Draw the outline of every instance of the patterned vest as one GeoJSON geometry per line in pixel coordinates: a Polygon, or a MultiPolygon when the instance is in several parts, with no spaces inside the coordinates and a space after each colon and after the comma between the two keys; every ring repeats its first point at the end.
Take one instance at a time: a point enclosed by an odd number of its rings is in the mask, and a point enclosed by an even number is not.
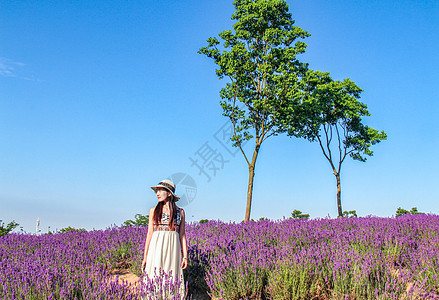
{"type": "MultiPolygon", "coordinates": [[[[166,213],[162,213],[162,216],[159,224],[154,224],[154,231],[171,231],[171,229],[169,227],[170,215],[166,213]]],[[[174,218],[175,231],[178,232],[181,224],[181,209],[177,207],[176,216],[176,218],[174,218]]]]}

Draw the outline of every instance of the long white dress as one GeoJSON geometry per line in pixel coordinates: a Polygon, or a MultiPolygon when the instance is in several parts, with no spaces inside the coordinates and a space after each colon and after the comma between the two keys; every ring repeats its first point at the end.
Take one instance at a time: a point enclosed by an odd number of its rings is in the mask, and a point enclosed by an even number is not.
{"type": "Polygon", "coordinates": [[[177,208],[176,229],[173,231],[169,229],[169,214],[162,213],[161,224],[154,224],[154,231],[149,246],[146,263],[144,271],[146,275],[144,279],[145,284],[150,287],[150,291],[153,287],[154,292],[149,291],[148,293],[150,299],[184,299],[185,293],[183,271],[181,265],[182,257],[182,253],[179,235],[179,230],[181,222],[181,209],[177,208]],[[178,298],[177,293],[181,295],[178,298]]]}

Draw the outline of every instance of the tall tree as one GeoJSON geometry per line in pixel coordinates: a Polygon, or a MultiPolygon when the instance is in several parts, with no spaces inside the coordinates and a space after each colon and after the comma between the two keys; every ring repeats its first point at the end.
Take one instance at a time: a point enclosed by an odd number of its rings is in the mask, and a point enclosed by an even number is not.
{"type": "Polygon", "coordinates": [[[360,95],[362,91],[354,82],[349,79],[342,81],[335,81],[330,77],[329,73],[316,71],[309,71],[302,82],[304,85],[304,102],[300,109],[306,111],[307,123],[304,136],[311,140],[317,140],[324,155],[330,164],[332,170],[336,178],[337,192],[337,202],[338,216],[342,218],[343,214],[341,199],[341,182],[340,175],[342,165],[348,155],[355,160],[363,162],[367,161],[367,156],[372,156],[373,152],[370,147],[387,138],[385,131],[379,131],[363,124],[362,118],[370,115],[365,104],[359,101],[360,95]]]}
{"type": "Polygon", "coordinates": [[[297,55],[305,51],[306,45],[301,39],[310,36],[307,32],[295,26],[286,2],[281,0],[235,0],[234,5],[236,10],[231,19],[237,21],[233,26],[233,30],[223,31],[219,35],[223,42],[222,48],[218,39],[214,37],[209,38],[207,47],[200,48],[199,52],[213,59],[218,66],[216,73],[220,79],[225,77],[229,79],[225,86],[220,92],[223,115],[229,118],[233,125],[234,133],[232,139],[234,146],[238,146],[248,165],[249,174],[247,194],[247,203],[244,221],[248,221],[250,217],[255,166],[262,143],[268,138],[287,131],[294,134],[300,126],[290,122],[285,122],[286,117],[295,111],[294,107],[301,104],[297,97],[300,87],[299,82],[308,66],[297,59],[297,55]],[[247,155],[243,149],[243,143],[254,138],[254,145],[251,157],[247,155]]]}

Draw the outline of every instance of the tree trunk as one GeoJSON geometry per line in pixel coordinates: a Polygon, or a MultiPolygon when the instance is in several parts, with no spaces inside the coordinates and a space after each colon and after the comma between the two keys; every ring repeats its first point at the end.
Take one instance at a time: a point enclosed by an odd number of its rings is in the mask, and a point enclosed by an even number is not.
{"type": "Polygon", "coordinates": [[[256,161],[258,154],[260,146],[260,145],[257,144],[254,151],[251,163],[249,166],[249,179],[248,184],[247,201],[245,217],[244,221],[249,221],[250,219],[251,205],[252,200],[253,184],[255,172],[254,173],[256,161]]]}
{"type": "Polygon", "coordinates": [[[337,201],[338,213],[338,217],[342,217],[343,215],[341,201],[341,187],[340,174],[337,172],[335,172],[336,179],[337,183],[337,201]]]}

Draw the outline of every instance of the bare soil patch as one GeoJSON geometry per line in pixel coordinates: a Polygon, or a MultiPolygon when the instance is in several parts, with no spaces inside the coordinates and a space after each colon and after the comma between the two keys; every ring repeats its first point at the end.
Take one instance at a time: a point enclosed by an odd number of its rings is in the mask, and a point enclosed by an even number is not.
{"type": "Polygon", "coordinates": [[[111,276],[109,281],[112,282],[118,281],[118,284],[123,285],[124,283],[129,286],[130,286],[130,290],[134,293],[138,287],[140,287],[141,284],[140,279],[137,275],[133,274],[129,269],[112,269],[114,270],[110,271],[111,276]]]}

